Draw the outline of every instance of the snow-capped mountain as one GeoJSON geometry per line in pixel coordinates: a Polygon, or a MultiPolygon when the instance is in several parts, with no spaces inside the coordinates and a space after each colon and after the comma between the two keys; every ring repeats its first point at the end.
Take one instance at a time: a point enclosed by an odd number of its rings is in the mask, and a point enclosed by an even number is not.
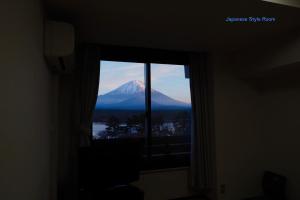
{"type": "Polygon", "coordinates": [[[117,94],[132,95],[140,92],[144,92],[145,90],[145,86],[143,82],[138,80],[134,80],[129,82],[128,82],[122,85],[116,89],[106,94],[107,95],[113,95],[117,94]]]}
{"type": "MultiPolygon", "coordinates": [[[[96,107],[98,109],[120,109],[124,110],[128,109],[132,109],[136,110],[145,108],[145,85],[142,81],[134,80],[124,84],[113,90],[103,95],[98,96],[96,107]]],[[[152,99],[151,104],[153,109],[185,109],[190,108],[190,104],[185,103],[171,98],[158,91],[151,89],[151,95],[152,99]]]]}

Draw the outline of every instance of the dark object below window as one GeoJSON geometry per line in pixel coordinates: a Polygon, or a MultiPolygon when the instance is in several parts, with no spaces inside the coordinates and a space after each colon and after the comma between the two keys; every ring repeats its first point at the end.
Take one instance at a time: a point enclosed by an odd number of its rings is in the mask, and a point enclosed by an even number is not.
{"type": "Polygon", "coordinates": [[[120,185],[108,188],[91,192],[89,191],[80,191],[80,195],[79,200],[119,200],[123,199],[138,200],[143,200],[144,198],[144,192],[138,188],[134,186],[130,185],[120,185]]]}
{"type": "Polygon", "coordinates": [[[139,175],[141,162],[142,148],[141,141],[137,140],[127,140],[111,140],[108,142],[102,143],[98,143],[97,146],[81,148],[79,156],[79,175],[80,191],[83,191],[85,193],[90,193],[94,194],[93,196],[97,193],[101,193],[105,194],[109,189],[114,188],[114,191],[117,190],[121,192],[129,192],[129,193],[133,190],[132,187],[127,186],[125,191],[124,187],[118,187],[121,185],[127,185],[131,182],[139,179],[139,175]]]}
{"type": "Polygon", "coordinates": [[[151,159],[145,158],[143,160],[142,169],[145,170],[151,170],[162,169],[173,168],[188,167],[190,164],[190,154],[188,153],[181,153],[183,154],[175,155],[155,155],[150,158],[151,159]]]}
{"type": "Polygon", "coordinates": [[[262,184],[263,190],[263,196],[261,196],[250,198],[244,199],[247,200],[285,200],[286,198],[286,179],[284,176],[267,171],[264,173],[262,184]]]}
{"type": "Polygon", "coordinates": [[[124,199],[137,200],[142,200],[144,199],[144,195],[143,191],[142,191],[136,187],[129,185],[117,185],[119,186],[112,187],[105,190],[101,193],[97,193],[97,192],[93,194],[93,200],[120,200],[124,199]]]}

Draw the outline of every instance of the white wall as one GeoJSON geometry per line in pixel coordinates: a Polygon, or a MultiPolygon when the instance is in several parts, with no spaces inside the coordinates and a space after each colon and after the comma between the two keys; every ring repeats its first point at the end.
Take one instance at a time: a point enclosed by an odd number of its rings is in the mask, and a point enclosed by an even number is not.
{"type": "Polygon", "coordinates": [[[38,0],[1,0],[0,7],[0,11],[1,15],[0,20],[1,27],[0,36],[0,92],[0,186],[0,199],[5,200],[43,200],[50,199],[49,189],[50,185],[49,180],[50,168],[50,104],[51,78],[43,58],[43,15],[41,2],[38,0]]]}

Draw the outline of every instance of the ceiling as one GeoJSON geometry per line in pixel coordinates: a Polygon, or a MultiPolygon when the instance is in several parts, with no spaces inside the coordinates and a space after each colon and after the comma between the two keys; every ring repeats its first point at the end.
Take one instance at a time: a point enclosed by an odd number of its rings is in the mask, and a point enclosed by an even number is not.
{"type": "Polygon", "coordinates": [[[299,0],[262,0],[265,1],[275,3],[285,5],[291,6],[298,7],[300,8],[300,4],[299,0]]]}
{"type": "Polygon", "coordinates": [[[88,0],[45,0],[48,17],[52,19],[65,21],[73,23],[78,33],[78,41],[83,42],[132,46],[193,51],[213,50],[226,50],[231,51],[246,47],[249,45],[273,42],[289,36],[290,33],[300,27],[300,9],[291,7],[274,4],[258,0],[229,0],[225,1],[177,0],[88,0]],[[225,17],[251,17],[249,16],[258,17],[266,16],[276,18],[276,22],[272,23],[225,23],[225,17]]]}

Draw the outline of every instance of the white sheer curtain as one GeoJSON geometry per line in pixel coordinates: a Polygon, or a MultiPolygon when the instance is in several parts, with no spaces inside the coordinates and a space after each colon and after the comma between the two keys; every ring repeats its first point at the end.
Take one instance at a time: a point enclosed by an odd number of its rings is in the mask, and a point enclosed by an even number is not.
{"type": "Polygon", "coordinates": [[[210,195],[214,192],[215,182],[214,173],[215,175],[214,156],[214,143],[212,117],[212,106],[213,102],[212,101],[211,86],[209,80],[209,73],[207,67],[207,55],[194,53],[189,56],[189,73],[191,88],[191,93],[193,113],[191,147],[192,145],[191,154],[190,181],[191,188],[195,191],[202,193],[210,195]]]}

